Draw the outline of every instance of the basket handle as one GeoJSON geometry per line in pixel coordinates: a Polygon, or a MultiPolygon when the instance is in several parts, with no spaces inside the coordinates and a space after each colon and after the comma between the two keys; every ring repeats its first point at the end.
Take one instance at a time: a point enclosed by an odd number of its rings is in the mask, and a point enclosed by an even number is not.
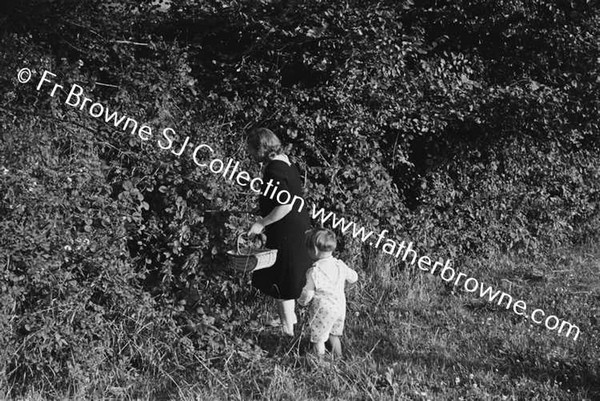
{"type": "MultiPolygon", "coordinates": [[[[247,233],[243,232],[237,236],[236,245],[237,253],[241,255],[240,248],[240,243],[243,237],[244,237],[248,238],[247,233]]],[[[255,236],[259,238],[260,242],[259,248],[262,248],[266,242],[266,234],[262,233],[255,236]]]]}

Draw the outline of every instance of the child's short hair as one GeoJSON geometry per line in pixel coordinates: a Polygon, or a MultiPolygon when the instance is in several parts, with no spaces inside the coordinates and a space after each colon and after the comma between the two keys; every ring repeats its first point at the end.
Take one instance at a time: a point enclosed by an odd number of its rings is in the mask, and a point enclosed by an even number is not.
{"type": "Polygon", "coordinates": [[[260,160],[269,160],[282,153],[282,145],[280,140],[272,131],[267,128],[255,128],[250,131],[247,142],[250,146],[256,150],[260,160]]]}
{"type": "Polygon", "coordinates": [[[337,243],[335,234],[329,229],[319,228],[321,229],[314,229],[306,231],[305,243],[306,247],[310,248],[315,247],[322,252],[330,252],[336,249],[337,243]]]}

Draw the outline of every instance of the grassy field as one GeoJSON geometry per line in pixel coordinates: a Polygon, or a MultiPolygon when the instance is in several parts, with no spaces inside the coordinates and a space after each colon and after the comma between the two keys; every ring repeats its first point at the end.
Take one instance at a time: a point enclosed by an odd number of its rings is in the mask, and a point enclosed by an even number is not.
{"type": "MultiPolygon", "coordinates": [[[[557,334],[497,306],[492,305],[466,293],[457,293],[444,285],[440,278],[414,271],[393,272],[374,261],[370,272],[363,273],[361,282],[349,291],[348,320],[344,344],[346,351],[345,359],[331,364],[315,365],[305,356],[308,345],[306,335],[291,341],[281,340],[274,329],[240,327],[234,335],[250,339],[266,351],[263,358],[249,362],[240,354],[230,354],[221,368],[213,370],[208,382],[184,385],[181,392],[182,399],[333,399],[482,400],[600,400],[599,362],[600,358],[599,327],[595,315],[600,314],[600,253],[592,245],[577,249],[558,250],[544,260],[535,262],[502,256],[473,262],[462,270],[500,286],[510,294],[578,325],[583,331],[577,341],[557,334]],[[544,277],[533,282],[526,280],[534,269],[544,277]]],[[[255,318],[249,311],[266,310],[259,300],[244,313],[250,322],[255,318]]]]}
{"type": "MultiPolygon", "coordinates": [[[[73,392],[99,399],[120,399],[245,400],[294,400],[327,399],[360,400],[600,400],[599,362],[600,350],[598,318],[600,311],[600,252],[592,244],[578,249],[558,249],[543,260],[536,261],[500,256],[467,264],[461,270],[499,287],[532,305],[570,321],[582,329],[577,341],[557,334],[499,307],[480,300],[472,294],[458,292],[448,287],[437,277],[410,270],[390,271],[382,260],[372,260],[367,271],[361,271],[361,281],[348,290],[348,317],[344,340],[345,356],[342,360],[319,363],[306,354],[309,346],[301,310],[296,339],[284,340],[275,329],[263,323],[271,317],[272,302],[253,292],[237,307],[228,324],[212,321],[215,336],[225,336],[230,344],[209,358],[197,360],[204,374],[187,376],[184,369],[179,372],[152,372],[116,386],[102,385],[103,380],[73,392]],[[533,268],[537,271],[536,282],[528,279],[533,268]]],[[[115,377],[128,375],[115,365],[115,377]]],[[[27,399],[41,399],[33,391],[27,399]]]]}

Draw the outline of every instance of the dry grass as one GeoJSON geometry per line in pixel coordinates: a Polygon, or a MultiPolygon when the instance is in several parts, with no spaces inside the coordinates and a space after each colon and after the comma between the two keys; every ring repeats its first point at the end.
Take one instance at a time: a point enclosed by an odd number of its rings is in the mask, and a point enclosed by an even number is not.
{"type": "Polygon", "coordinates": [[[276,339],[277,333],[270,333],[271,344],[265,331],[238,333],[243,336],[250,336],[270,350],[269,355],[243,369],[225,372],[226,388],[192,386],[179,395],[184,399],[239,399],[290,400],[328,399],[359,400],[467,400],[471,399],[512,400],[591,400],[600,398],[598,379],[599,366],[598,325],[592,323],[600,305],[597,282],[590,280],[590,269],[597,274],[600,254],[589,246],[568,255],[559,252],[533,264],[529,260],[499,255],[490,259],[474,261],[465,268],[491,284],[502,285],[502,278],[510,281],[513,295],[580,325],[582,334],[577,342],[529,322],[500,307],[474,301],[472,294],[452,292],[437,278],[409,270],[399,272],[377,260],[372,261],[369,274],[354,288],[349,291],[349,317],[344,343],[347,352],[344,360],[324,365],[312,365],[306,355],[306,338],[289,342],[276,339]],[[543,272],[545,279],[540,282],[523,280],[532,266],[543,272]]]}
{"type": "MultiPolygon", "coordinates": [[[[537,262],[500,255],[489,259],[473,261],[463,268],[493,285],[502,285],[503,279],[511,282],[511,294],[579,325],[583,333],[576,342],[536,325],[500,307],[475,301],[473,294],[452,291],[438,278],[409,269],[401,270],[386,264],[384,259],[373,259],[362,273],[361,281],[348,290],[348,320],[344,338],[345,356],[343,360],[317,363],[307,355],[309,345],[301,311],[296,339],[284,340],[276,329],[260,325],[241,324],[227,332],[231,344],[238,340],[255,344],[263,353],[246,354],[234,346],[208,361],[198,358],[199,375],[186,375],[185,370],[177,372],[159,372],[127,383],[115,384],[118,377],[133,377],[115,365],[110,379],[96,377],[95,391],[70,391],[79,398],[103,399],[260,400],[574,400],[594,400],[600,397],[598,380],[600,353],[597,315],[600,311],[600,287],[598,283],[600,253],[590,246],[567,254],[563,249],[537,262]],[[540,281],[526,280],[527,273],[533,267],[542,272],[544,278],[540,281]]],[[[258,317],[268,321],[273,305],[263,298],[257,298],[240,310],[236,319],[251,321],[258,317]]],[[[41,389],[29,394],[22,399],[41,400],[41,389]]],[[[7,398],[7,388],[0,398],[7,398]]],[[[151,348],[158,352],[162,347],[151,348]]]]}

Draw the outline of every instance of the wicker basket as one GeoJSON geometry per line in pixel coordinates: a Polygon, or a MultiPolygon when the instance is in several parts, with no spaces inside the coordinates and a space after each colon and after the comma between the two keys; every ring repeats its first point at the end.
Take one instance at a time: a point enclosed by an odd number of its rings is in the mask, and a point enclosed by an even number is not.
{"type": "Polygon", "coordinates": [[[244,234],[238,235],[236,243],[236,250],[227,252],[229,260],[229,268],[237,271],[246,272],[250,272],[266,268],[271,266],[275,263],[277,255],[277,250],[264,248],[266,238],[263,233],[258,237],[260,240],[258,247],[252,247],[240,248],[240,243],[244,234]]]}

